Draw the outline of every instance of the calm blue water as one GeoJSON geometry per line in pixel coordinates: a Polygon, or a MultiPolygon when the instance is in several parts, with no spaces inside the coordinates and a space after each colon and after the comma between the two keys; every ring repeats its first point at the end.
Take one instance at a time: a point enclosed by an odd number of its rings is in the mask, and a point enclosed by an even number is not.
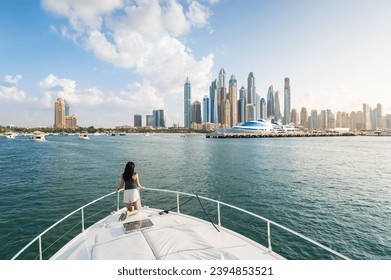
{"type": "MultiPolygon", "coordinates": [[[[146,187],[168,189],[195,193],[238,206],[268,218],[305,235],[353,259],[391,259],[391,158],[389,154],[391,147],[391,137],[280,138],[276,139],[208,139],[204,136],[158,135],[130,135],[126,136],[91,136],[91,141],[81,141],[75,136],[48,136],[45,143],[30,142],[27,137],[18,137],[14,140],[0,139],[0,259],[9,259],[33,238],[57,220],[88,202],[113,191],[119,182],[126,161],[134,161],[142,184],[146,187]]],[[[273,237],[280,232],[272,227],[273,249],[292,259],[313,258],[312,253],[317,254],[309,245],[299,245],[295,239],[289,236],[273,237]]],[[[238,213],[228,213],[235,230],[246,231],[249,223],[240,222],[241,218],[238,213]]]]}

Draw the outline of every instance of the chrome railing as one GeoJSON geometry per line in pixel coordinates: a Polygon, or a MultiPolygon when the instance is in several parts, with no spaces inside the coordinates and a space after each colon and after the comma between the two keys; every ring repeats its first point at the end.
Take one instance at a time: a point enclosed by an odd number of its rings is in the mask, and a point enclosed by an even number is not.
{"type": "MultiPolygon", "coordinates": [[[[349,259],[349,258],[326,246],[305,236],[286,227],[268,219],[264,217],[238,207],[216,200],[196,195],[183,192],[173,191],[164,189],[144,188],[145,191],[154,191],[159,192],[176,194],[176,203],[177,213],[180,214],[180,195],[194,197],[211,202],[215,203],[217,206],[217,224],[220,228],[222,226],[221,221],[221,209],[220,211],[222,205],[254,217],[267,223],[267,237],[268,247],[269,251],[272,251],[272,240],[271,233],[270,229],[272,225],[292,234],[338,257],[342,259],[349,259]]],[[[39,244],[39,252],[40,260],[42,260],[42,236],[58,225],[68,218],[74,215],[80,211],[81,213],[81,232],[85,231],[84,224],[84,209],[89,206],[97,202],[114,194],[117,194],[116,205],[117,212],[119,209],[120,202],[119,197],[119,192],[112,192],[93,201],[77,209],[61,219],[40,234],[30,242],[15,255],[11,260],[14,260],[35,242],[38,240],[39,244]]]]}

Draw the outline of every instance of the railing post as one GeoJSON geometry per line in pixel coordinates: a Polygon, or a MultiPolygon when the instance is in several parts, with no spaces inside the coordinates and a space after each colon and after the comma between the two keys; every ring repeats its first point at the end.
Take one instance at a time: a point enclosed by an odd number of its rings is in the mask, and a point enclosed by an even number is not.
{"type": "Polygon", "coordinates": [[[268,248],[271,253],[272,250],[271,240],[270,227],[270,221],[267,221],[267,227],[268,243],[268,248]]]}
{"type": "Polygon", "coordinates": [[[179,214],[180,213],[179,204],[179,193],[177,193],[177,213],[179,214]]]}
{"type": "Polygon", "coordinates": [[[85,207],[81,208],[82,220],[82,231],[83,233],[85,229],[84,224],[84,208],[85,207]]]}
{"type": "Polygon", "coordinates": [[[220,202],[218,202],[217,205],[218,209],[217,207],[218,215],[218,226],[221,226],[220,211],[220,202]]]}
{"type": "Polygon", "coordinates": [[[40,260],[42,260],[42,244],[41,235],[39,238],[39,248],[40,260]]]}
{"type": "Polygon", "coordinates": [[[119,192],[117,192],[117,211],[119,211],[119,192]]]}

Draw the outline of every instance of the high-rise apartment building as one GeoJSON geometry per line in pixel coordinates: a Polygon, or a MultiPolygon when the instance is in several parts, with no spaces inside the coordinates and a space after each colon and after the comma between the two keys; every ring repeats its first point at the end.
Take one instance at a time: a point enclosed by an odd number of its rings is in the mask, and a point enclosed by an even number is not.
{"type": "Polygon", "coordinates": [[[190,128],[191,114],[191,86],[188,76],[184,85],[184,127],[186,128],[190,128]]]}
{"type": "Polygon", "coordinates": [[[231,75],[231,77],[229,81],[229,92],[230,112],[230,121],[231,125],[229,126],[233,126],[237,124],[238,122],[238,104],[237,99],[238,101],[237,86],[237,81],[234,75],[231,75]]]}
{"type": "Polygon", "coordinates": [[[246,120],[246,89],[242,86],[239,91],[238,111],[238,122],[240,123],[244,123],[246,120]]]}
{"type": "Polygon", "coordinates": [[[274,118],[275,115],[274,110],[274,103],[275,105],[274,99],[274,95],[273,86],[271,85],[268,90],[267,97],[267,118],[274,118]]]}
{"type": "Polygon", "coordinates": [[[201,103],[197,100],[193,102],[192,107],[192,112],[191,114],[192,118],[191,122],[194,123],[200,124],[202,123],[201,114],[201,103]]]}
{"type": "Polygon", "coordinates": [[[209,123],[211,122],[210,117],[210,99],[206,94],[203,99],[203,123],[209,123]]]}
{"type": "Polygon", "coordinates": [[[290,116],[291,108],[291,95],[290,80],[289,78],[285,78],[284,85],[284,123],[286,124],[290,124],[291,120],[290,116]]]}
{"type": "Polygon", "coordinates": [[[262,119],[266,119],[267,117],[267,109],[266,102],[264,98],[261,98],[260,103],[260,118],[262,119]]]}
{"type": "Polygon", "coordinates": [[[162,128],[166,127],[165,123],[164,110],[160,109],[161,110],[153,110],[153,127],[162,127],[162,128]]]}
{"type": "Polygon", "coordinates": [[[371,130],[372,128],[370,114],[370,108],[369,104],[363,104],[363,130],[371,130]]]}
{"type": "Polygon", "coordinates": [[[300,112],[300,125],[304,128],[308,128],[308,116],[307,109],[304,107],[303,106],[300,112]]]}
{"type": "Polygon", "coordinates": [[[218,122],[218,108],[217,84],[217,80],[214,80],[211,84],[209,92],[210,94],[210,122],[213,123],[217,124],[218,122]]]}
{"type": "Polygon", "coordinates": [[[146,126],[153,127],[154,125],[154,119],[153,115],[146,115],[146,126]]]}
{"type": "Polygon", "coordinates": [[[142,127],[142,116],[140,114],[136,114],[135,116],[134,114],[134,127],[142,127]]]}
{"type": "Polygon", "coordinates": [[[218,105],[218,123],[224,123],[225,116],[224,115],[224,110],[226,95],[227,91],[226,89],[225,76],[226,74],[224,69],[222,68],[219,73],[218,84],[217,93],[218,99],[217,97],[218,105]]]}
{"type": "Polygon", "coordinates": [[[255,78],[253,72],[250,72],[248,76],[247,82],[247,98],[246,103],[249,104],[255,104],[255,97],[256,91],[255,82],[255,78]]]}
{"type": "Polygon", "coordinates": [[[255,111],[255,105],[253,104],[247,104],[246,107],[246,121],[252,121],[256,120],[255,111]]]}
{"type": "Polygon", "coordinates": [[[318,115],[317,110],[311,110],[311,114],[310,119],[311,117],[310,121],[311,120],[308,125],[311,130],[314,130],[318,129],[318,115]]]}
{"type": "Polygon", "coordinates": [[[275,120],[281,119],[282,117],[280,106],[280,94],[278,90],[276,92],[275,90],[274,99],[274,116],[275,120]]]}

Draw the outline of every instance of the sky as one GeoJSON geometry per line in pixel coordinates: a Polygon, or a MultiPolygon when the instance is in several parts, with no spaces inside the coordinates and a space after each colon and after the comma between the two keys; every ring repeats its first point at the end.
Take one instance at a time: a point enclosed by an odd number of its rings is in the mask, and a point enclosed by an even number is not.
{"type": "Polygon", "coordinates": [[[391,114],[391,40],[389,28],[391,24],[391,1],[366,0],[154,0],[1,0],[0,5],[0,125],[14,125],[24,127],[52,126],[54,122],[54,103],[59,96],[66,99],[70,107],[70,113],[78,116],[78,125],[110,128],[121,125],[133,125],[133,115],[141,114],[145,125],[145,116],[156,109],[165,109],[167,127],[176,124],[183,125],[183,87],[188,75],[192,89],[192,101],[202,101],[203,96],[209,94],[210,83],[217,78],[220,69],[224,67],[228,80],[233,73],[240,86],[247,87],[247,77],[250,72],[254,73],[257,94],[266,99],[269,85],[280,91],[280,102],[283,110],[283,90],[285,76],[290,78],[292,107],[299,111],[304,107],[309,110],[360,111],[364,102],[375,108],[378,103],[382,104],[384,114],[391,114]]]}

